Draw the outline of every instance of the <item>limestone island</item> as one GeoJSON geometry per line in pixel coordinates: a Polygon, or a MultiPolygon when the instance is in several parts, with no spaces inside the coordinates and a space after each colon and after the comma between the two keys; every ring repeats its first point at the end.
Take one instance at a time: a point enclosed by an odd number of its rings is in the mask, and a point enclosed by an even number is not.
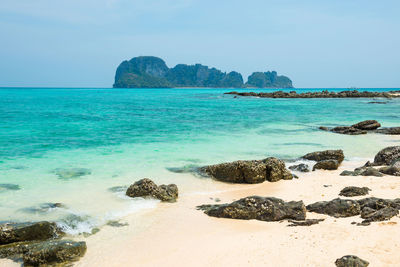
{"type": "Polygon", "coordinates": [[[200,64],[191,65],[179,64],[170,69],[161,58],[150,56],[141,56],[135,57],[128,61],[124,61],[117,67],[115,78],[114,88],[166,88],[189,87],[226,88],[293,88],[292,81],[288,77],[278,75],[276,71],[260,72],[254,72],[248,77],[248,81],[244,83],[242,75],[234,71],[227,73],[217,69],[200,64]]]}

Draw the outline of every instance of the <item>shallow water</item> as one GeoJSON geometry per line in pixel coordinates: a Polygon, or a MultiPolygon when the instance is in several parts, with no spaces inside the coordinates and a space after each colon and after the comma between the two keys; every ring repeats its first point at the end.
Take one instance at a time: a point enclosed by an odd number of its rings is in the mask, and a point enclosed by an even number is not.
{"type": "MultiPolygon", "coordinates": [[[[194,179],[200,179],[191,175],[171,172],[167,168],[200,166],[207,164],[240,159],[256,159],[273,156],[290,160],[309,152],[325,149],[340,148],[344,150],[347,158],[370,158],[383,147],[396,143],[390,136],[376,135],[352,136],[340,135],[318,130],[318,126],[348,125],[366,119],[376,119],[386,126],[400,126],[400,99],[389,100],[387,104],[370,104],[371,99],[266,99],[241,97],[235,98],[231,95],[222,95],[227,89],[12,89],[2,88],[0,92],[0,184],[9,184],[5,187],[0,187],[0,221],[18,221],[50,219],[60,221],[73,234],[88,231],[93,227],[132,212],[157,206],[157,201],[125,198],[123,191],[107,190],[115,186],[126,186],[143,177],[150,177],[158,183],[176,183],[187,192],[197,193],[214,188],[206,179],[203,187],[190,187],[194,179]],[[63,207],[40,210],[42,203],[63,203],[63,207]],[[61,170],[68,175],[59,175],[61,170]]],[[[387,89],[367,89],[373,91],[387,91],[387,89]]]]}

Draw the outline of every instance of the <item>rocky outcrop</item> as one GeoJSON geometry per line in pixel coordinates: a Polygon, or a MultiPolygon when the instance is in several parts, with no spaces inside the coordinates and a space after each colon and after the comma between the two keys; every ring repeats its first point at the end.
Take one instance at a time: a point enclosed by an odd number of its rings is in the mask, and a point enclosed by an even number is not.
{"type": "Polygon", "coordinates": [[[343,150],[326,150],[324,151],[320,151],[309,153],[303,156],[302,158],[305,159],[320,162],[318,161],[329,160],[335,160],[339,162],[339,165],[344,159],[344,157],[343,150]]]}
{"type": "Polygon", "coordinates": [[[302,201],[296,201],[286,202],[278,198],[268,197],[250,196],[228,204],[212,205],[207,205],[199,206],[198,208],[203,210],[207,215],[220,218],[244,219],[247,220],[254,219],[264,221],[278,221],[287,219],[300,220],[305,220],[306,216],[306,210],[302,201]]]}
{"type": "Polygon", "coordinates": [[[288,92],[278,91],[269,93],[265,92],[258,93],[252,92],[238,92],[234,91],[225,93],[225,94],[229,94],[241,96],[250,96],[264,98],[373,98],[378,97],[389,98],[393,98],[400,97],[398,94],[390,92],[373,92],[365,91],[361,92],[356,90],[350,91],[350,90],[338,92],[330,92],[327,90],[320,92],[310,92],[298,93],[295,91],[288,92]]]}
{"type": "Polygon", "coordinates": [[[346,255],[348,256],[343,256],[343,257],[336,260],[335,263],[337,267],[367,267],[369,264],[370,263],[356,256],[352,255],[346,255]]]}
{"type": "Polygon", "coordinates": [[[60,237],[62,233],[55,223],[44,221],[43,222],[29,223],[8,223],[0,225],[0,245],[24,241],[43,240],[60,237]]]}
{"type": "Polygon", "coordinates": [[[343,176],[368,176],[383,177],[384,175],[378,170],[372,167],[359,167],[361,168],[357,168],[353,171],[344,170],[340,175],[343,176]]]}
{"type": "Polygon", "coordinates": [[[126,195],[133,198],[138,197],[150,197],[158,199],[165,202],[175,202],[178,197],[178,187],[174,184],[157,186],[153,181],[147,178],[145,178],[136,182],[129,187],[126,192],[126,195]]]}
{"type": "Polygon", "coordinates": [[[263,160],[239,161],[206,166],[199,169],[199,171],[208,175],[220,181],[235,183],[261,183],[265,181],[275,182],[282,179],[287,180],[292,179],[293,175],[287,170],[283,161],[276,158],[271,157],[263,160]]]}
{"type": "Polygon", "coordinates": [[[284,76],[278,76],[275,71],[269,72],[257,72],[249,76],[249,81],[245,85],[241,74],[234,71],[227,73],[221,71],[215,68],[210,68],[201,64],[189,65],[183,64],[179,64],[172,68],[168,68],[165,62],[160,58],[149,56],[134,57],[128,61],[123,61],[116,70],[114,88],[159,88],[182,87],[202,87],[225,88],[242,88],[246,86],[265,88],[292,88],[292,81],[288,78],[284,76]]]}
{"type": "Polygon", "coordinates": [[[302,172],[309,172],[310,170],[307,164],[302,163],[297,165],[293,165],[287,168],[291,169],[290,170],[302,172]]]}
{"type": "Polygon", "coordinates": [[[351,135],[360,135],[370,133],[378,133],[382,134],[395,135],[400,134],[400,127],[393,127],[381,128],[380,129],[381,125],[378,121],[374,120],[367,120],[360,122],[350,126],[339,126],[332,128],[321,126],[318,128],[321,130],[334,132],[335,133],[351,135]]]}
{"type": "Polygon", "coordinates": [[[313,167],[313,171],[320,169],[325,170],[337,170],[339,166],[339,162],[336,160],[331,159],[329,160],[323,160],[316,163],[313,167]]]}
{"type": "Polygon", "coordinates": [[[393,146],[385,148],[378,152],[379,153],[375,156],[373,164],[377,166],[382,165],[389,165],[396,162],[398,160],[400,160],[400,146],[393,146]]]}
{"type": "Polygon", "coordinates": [[[337,198],[330,201],[322,201],[311,204],[306,206],[308,211],[322,214],[326,214],[335,217],[349,217],[361,214],[360,206],[358,202],[354,200],[348,200],[337,198]]]}
{"type": "Polygon", "coordinates": [[[77,260],[85,254],[86,250],[86,243],[66,240],[54,240],[61,237],[64,233],[53,223],[44,221],[45,222],[29,223],[8,223],[0,225],[0,258],[9,258],[15,260],[22,259],[24,266],[53,266],[57,264],[69,264],[72,262],[77,260]]]}
{"type": "Polygon", "coordinates": [[[372,222],[381,221],[385,221],[389,220],[393,217],[398,215],[399,214],[399,210],[392,207],[386,207],[375,211],[369,208],[369,210],[368,212],[364,212],[360,215],[362,215],[361,217],[365,220],[361,223],[363,224],[366,224],[372,222]]]}
{"type": "Polygon", "coordinates": [[[348,197],[361,196],[369,194],[369,190],[370,191],[372,190],[367,187],[363,187],[349,186],[344,188],[340,191],[339,195],[342,196],[348,197]]]}

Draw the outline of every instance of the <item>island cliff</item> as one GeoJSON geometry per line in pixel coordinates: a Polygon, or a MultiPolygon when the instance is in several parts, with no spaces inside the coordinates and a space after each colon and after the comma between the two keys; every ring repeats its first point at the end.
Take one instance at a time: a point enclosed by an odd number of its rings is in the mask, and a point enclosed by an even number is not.
{"type": "Polygon", "coordinates": [[[170,69],[163,60],[159,58],[150,56],[133,57],[130,61],[124,61],[118,66],[115,77],[114,88],[161,88],[184,87],[201,87],[224,88],[242,88],[246,87],[269,88],[293,88],[291,80],[285,76],[278,76],[276,71],[268,72],[255,72],[249,76],[248,82],[244,83],[242,76],[240,73],[234,71],[227,73],[221,71],[215,68],[211,68],[200,64],[191,65],[179,64],[170,69]]]}

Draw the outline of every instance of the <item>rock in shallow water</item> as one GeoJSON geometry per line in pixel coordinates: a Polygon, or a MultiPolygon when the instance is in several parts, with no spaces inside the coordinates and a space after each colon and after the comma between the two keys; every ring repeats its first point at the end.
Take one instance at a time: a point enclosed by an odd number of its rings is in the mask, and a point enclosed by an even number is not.
{"type": "Polygon", "coordinates": [[[346,255],[348,256],[344,256],[341,258],[336,260],[335,263],[337,267],[367,267],[369,264],[370,263],[356,256],[352,255],[346,255]]]}
{"type": "Polygon", "coordinates": [[[341,196],[350,197],[366,195],[372,190],[367,187],[362,187],[350,186],[342,189],[339,194],[341,196]]]}
{"type": "Polygon", "coordinates": [[[0,184],[0,192],[4,190],[19,190],[21,189],[19,185],[15,184],[0,184]]]}
{"type": "Polygon", "coordinates": [[[247,220],[254,219],[264,221],[278,221],[286,219],[301,220],[305,220],[306,216],[306,210],[302,201],[296,201],[286,202],[280,199],[272,197],[268,197],[250,196],[236,201],[229,204],[211,205],[206,205],[200,206],[197,208],[204,210],[206,214],[210,216],[222,218],[243,219],[247,220]]]}
{"type": "Polygon", "coordinates": [[[160,201],[173,202],[177,200],[178,194],[178,187],[174,184],[157,186],[153,181],[147,178],[145,178],[136,182],[129,187],[126,192],[126,195],[132,197],[151,197],[156,198],[162,200],[160,201]]]}
{"type": "Polygon", "coordinates": [[[218,180],[226,182],[239,183],[261,183],[267,180],[271,182],[275,182],[282,179],[286,180],[293,179],[293,175],[286,169],[285,164],[282,160],[271,157],[263,160],[239,161],[206,166],[199,169],[199,171],[205,173],[218,180]]]}
{"type": "Polygon", "coordinates": [[[399,160],[400,160],[400,146],[393,146],[391,147],[387,147],[378,152],[374,159],[374,165],[378,165],[376,166],[383,165],[387,165],[387,166],[393,163],[394,161],[399,160]]]}
{"type": "Polygon", "coordinates": [[[54,173],[62,179],[68,179],[75,178],[91,174],[91,170],[84,168],[74,168],[66,169],[62,168],[58,168],[54,170],[54,173]]]}
{"type": "Polygon", "coordinates": [[[335,133],[351,135],[359,135],[365,134],[369,133],[365,130],[362,130],[355,128],[351,126],[336,126],[338,127],[334,127],[331,131],[335,133]]]}
{"type": "Polygon", "coordinates": [[[308,165],[303,163],[296,165],[294,165],[290,166],[289,169],[295,171],[304,172],[308,172],[310,171],[308,165]]]}
{"type": "Polygon", "coordinates": [[[28,223],[8,223],[0,225],[0,244],[6,244],[23,241],[43,240],[60,237],[63,233],[57,226],[56,224],[51,222],[43,221],[44,222],[28,223]]]}
{"type": "Polygon", "coordinates": [[[364,130],[374,130],[380,127],[381,127],[381,125],[378,121],[374,120],[367,120],[360,122],[353,125],[351,126],[357,129],[364,130]]]}
{"type": "Polygon", "coordinates": [[[340,163],[339,164],[344,160],[344,155],[342,150],[326,150],[324,151],[320,151],[309,153],[303,156],[302,158],[309,160],[317,161],[317,162],[325,160],[336,160],[340,163]]]}

